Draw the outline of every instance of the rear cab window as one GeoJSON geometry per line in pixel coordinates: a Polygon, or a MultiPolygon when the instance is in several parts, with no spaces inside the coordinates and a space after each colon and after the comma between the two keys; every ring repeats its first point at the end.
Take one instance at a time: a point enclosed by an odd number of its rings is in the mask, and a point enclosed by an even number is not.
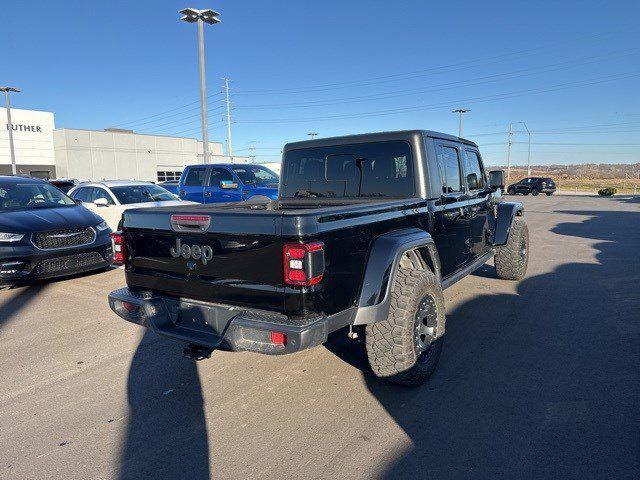
{"type": "Polygon", "coordinates": [[[281,198],[325,197],[330,198],[406,198],[414,196],[415,192],[412,151],[409,143],[405,141],[386,141],[357,144],[338,145],[291,150],[286,152],[283,163],[281,186],[281,198]]]}

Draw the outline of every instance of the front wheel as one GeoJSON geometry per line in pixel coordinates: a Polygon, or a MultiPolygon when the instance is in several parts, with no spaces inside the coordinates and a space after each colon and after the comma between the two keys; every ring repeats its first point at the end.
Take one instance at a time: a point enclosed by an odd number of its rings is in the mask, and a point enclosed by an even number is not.
{"type": "Polygon", "coordinates": [[[511,188],[508,189],[508,194],[510,195],[514,195],[516,194],[515,189],[511,188]]]}
{"type": "Polygon", "coordinates": [[[507,242],[505,245],[497,248],[494,258],[496,272],[499,278],[510,280],[521,280],[525,276],[528,264],[529,244],[529,237],[528,228],[524,220],[517,216],[513,221],[507,242]]]}
{"type": "Polygon", "coordinates": [[[533,196],[536,196],[540,194],[538,193],[540,193],[538,189],[534,188],[531,192],[533,196]]]}
{"type": "Polygon", "coordinates": [[[391,294],[391,304],[389,314],[386,320],[368,325],[366,329],[366,349],[369,363],[374,373],[380,378],[395,383],[410,386],[418,386],[425,382],[434,372],[441,354],[445,324],[445,309],[442,289],[432,271],[405,267],[399,267],[391,294]]]}

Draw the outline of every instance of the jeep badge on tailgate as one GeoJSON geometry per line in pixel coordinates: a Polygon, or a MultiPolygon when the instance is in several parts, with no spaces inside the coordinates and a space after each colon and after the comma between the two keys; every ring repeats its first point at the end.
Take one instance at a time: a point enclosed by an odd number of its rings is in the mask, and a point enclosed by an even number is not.
{"type": "Polygon", "coordinates": [[[211,247],[206,245],[202,246],[197,244],[192,246],[186,244],[182,244],[180,239],[178,237],[175,247],[170,247],[170,253],[173,258],[177,258],[181,256],[185,259],[191,258],[195,260],[201,260],[202,264],[205,265],[213,258],[213,252],[211,247]]]}

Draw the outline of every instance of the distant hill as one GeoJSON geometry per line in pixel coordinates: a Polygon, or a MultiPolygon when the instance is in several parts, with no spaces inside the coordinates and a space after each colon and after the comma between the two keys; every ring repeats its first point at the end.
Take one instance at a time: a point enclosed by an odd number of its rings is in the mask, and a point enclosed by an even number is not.
{"type": "MultiPolygon", "coordinates": [[[[637,179],[640,174],[640,163],[630,164],[619,164],[604,163],[600,164],[585,164],[563,165],[536,165],[532,166],[532,176],[549,176],[555,179],[589,179],[593,180],[600,179],[637,179]]],[[[520,166],[516,167],[512,166],[511,173],[517,172],[522,176],[526,176],[526,167],[520,166]]],[[[490,167],[489,170],[494,169],[502,169],[506,170],[506,166],[498,166],[496,167],[490,167]]]]}
{"type": "MultiPolygon", "coordinates": [[[[559,190],[583,191],[594,192],[601,188],[608,187],[616,187],[619,194],[640,192],[640,163],[635,164],[586,164],[564,165],[538,165],[532,166],[531,176],[550,177],[557,183],[559,190]]],[[[510,177],[508,183],[513,183],[527,176],[527,168],[520,165],[511,168],[510,177]]],[[[486,169],[493,170],[502,169],[506,171],[506,166],[493,166],[486,169]]]]}

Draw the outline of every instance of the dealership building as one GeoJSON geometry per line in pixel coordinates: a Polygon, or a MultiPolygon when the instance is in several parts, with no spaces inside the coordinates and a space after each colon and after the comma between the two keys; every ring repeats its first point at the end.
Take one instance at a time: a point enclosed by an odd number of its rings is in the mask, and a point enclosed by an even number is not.
{"type": "MultiPolygon", "coordinates": [[[[102,131],[64,128],[55,129],[54,113],[11,108],[11,112],[17,173],[46,178],[70,178],[92,181],[107,179],[132,179],[158,182],[177,179],[186,165],[204,163],[203,142],[190,138],[140,134],[130,130],[108,129],[102,131]]],[[[9,143],[9,128],[5,108],[0,108],[0,164],[0,174],[11,174],[11,161],[9,143]]],[[[210,163],[244,163],[251,161],[249,157],[236,156],[230,157],[223,154],[222,142],[209,142],[210,163]]]]}

